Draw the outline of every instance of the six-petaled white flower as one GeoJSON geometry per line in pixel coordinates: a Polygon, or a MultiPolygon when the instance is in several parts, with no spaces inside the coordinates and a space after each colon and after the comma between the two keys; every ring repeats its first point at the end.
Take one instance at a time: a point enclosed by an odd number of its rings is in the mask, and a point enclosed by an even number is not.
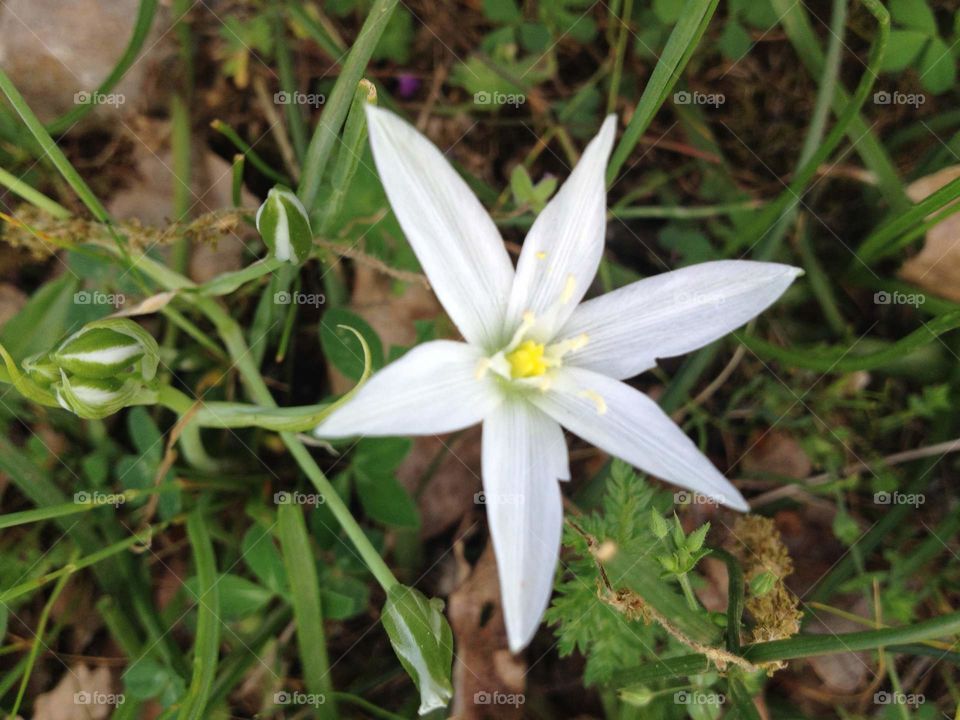
{"type": "Polygon", "coordinates": [[[654,367],[657,358],[681,355],[711,342],[742,325],[773,303],[802,271],[787,265],[746,261],[709,262],[658,275],[581,303],[598,269],[605,241],[605,170],[616,132],[615,116],[608,117],[562,188],[533,222],[514,270],[494,221],[437,148],[407,123],[386,110],[368,107],[367,118],[374,159],[392,207],[437,296],[465,341],[438,340],[421,344],[373,376],[354,398],[315,429],[319,437],[426,435],[455,431],[482,422],[482,477],[490,531],[497,559],[504,614],[511,650],[518,651],[529,642],[549,601],[560,543],[563,514],[559,480],[570,479],[564,428],[644,471],[741,511],[749,508],[740,494],[652,400],[622,381],[654,367]]]}

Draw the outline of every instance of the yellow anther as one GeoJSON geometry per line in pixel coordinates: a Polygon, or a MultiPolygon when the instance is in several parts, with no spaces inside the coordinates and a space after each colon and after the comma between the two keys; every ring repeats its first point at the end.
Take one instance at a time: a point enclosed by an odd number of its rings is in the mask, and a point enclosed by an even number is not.
{"type": "Polygon", "coordinates": [[[607,411],[607,405],[603,397],[595,391],[587,389],[579,392],[577,396],[586,398],[590,400],[595,404],[598,415],[604,415],[607,411]]]}
{"type": "Polygon", "coordinates": [[[525,378],[541,376],[545,373],[548,367],[544,357],[545,348],[543,344],[528,340],[523,342],[513,351],[505,356],[510,366],[512,378],[525,378]]]}
{"type": "Polygon", "coordinates": [[[576,288],[576,280],[574,274],[567,275],[565,286],[560,299],[560,303],[566,305],[572,298],[576,288]]]}
{"type": "Polygon", "coordinates": [[[536,258],[540,260],[545,260],[547,256],[547,253],[543,251],[538,251],[536,254],[536,258]]]}

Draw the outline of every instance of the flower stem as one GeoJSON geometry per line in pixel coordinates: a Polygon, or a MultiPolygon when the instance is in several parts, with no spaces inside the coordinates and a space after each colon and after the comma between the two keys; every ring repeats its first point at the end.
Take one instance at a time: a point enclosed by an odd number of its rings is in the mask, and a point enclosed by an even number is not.
{"type": "Polygon", "coordinates": [[[692,611],[696,612],[700,610],[700,607],[692,590],[689,579],[686,573],[676,576],[682,589],[688,606],[692,611]]]}

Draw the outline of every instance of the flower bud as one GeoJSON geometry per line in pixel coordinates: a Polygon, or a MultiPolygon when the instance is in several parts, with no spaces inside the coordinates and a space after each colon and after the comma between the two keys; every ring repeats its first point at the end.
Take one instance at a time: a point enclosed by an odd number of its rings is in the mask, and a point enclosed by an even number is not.
{"type": "Polygon", "coordinates": [[[112,378],[99,379],[95,378],[69,377],[65,371],[61,371],[61,382],[55,387],[57,402],[65,409],[87,419],[100,419],[108,416],[128,405],[142,387],[142,383],[132,379],[123,380],[112,378]]]}
{"type": "Polygon", "coordinates": [[[308,256],[313,237],[307,212],[302,203],[291,190],[281,185],[277,185],[269,191],[268,196],[256,214],[256,226],[272,255],[279,260],[297,263],[303,262],[308,256]]]}
{"type": "Polygon", "coordinates": [[[88,324],[62,342],[50,355],[50,362],[71,375],[91,379],[113,378],[131,368],[142,381],[153,380],[159,361],[159,349],[153,337],[134,321],[123,318],[109,318],[88,324]]]}

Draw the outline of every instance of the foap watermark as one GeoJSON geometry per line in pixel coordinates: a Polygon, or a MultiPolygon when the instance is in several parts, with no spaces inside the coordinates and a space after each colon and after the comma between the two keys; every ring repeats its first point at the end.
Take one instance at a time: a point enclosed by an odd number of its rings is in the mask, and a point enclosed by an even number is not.
{"type": "Polygon", "coordinates": [[[127,497],[121,493],[106,493],[99,491],[80,491],[74,494],[74,503],[79,504],[87,505],[91,504],[96,505],[109,505],[115,508],[126,503],[127,497]]]}
{"type": "Polygon", "coordinates": [[[274,694],[274,705],[286,705],[309,706],[316,707],[325,704],[325,695],[321,693],[306,693],[298,691],[279,691],[274,694]]]}
{"type": "Polygon", "coordinates": [[[723,705],[726,701],[725,695],[721,693],[706,692],[695,690],[682,690],[674,693],[673,700],[675,704],[682,705],[711,705],[716,706],[723,705]]]}
{"type": "Polygon", "coordinates": [[[874,294],[874,304],[879,305],[906,305],[918,307],[926,302],[926,298],[924,294],[920,293],[905,293],[898,291],[889,292],[885,291],[879,291],[874,294]]]}
{"type": "Polygon", "coordinates": [[[481,491],[474,494],[474,503],[480,505],[521,505],[524,501],[524,495],[517,493],[489,493],[481,491]]]}
{"type": "Polygon", "coordinates": [[[921,493],[902,493],[898,491],[889,492],[884,491],[874,493],[874,500],[875,504],[884,505],[909,505],[917,508],[925,503],[925,495],[921,493]]]}
{"type": "Polygon", "coordinates": [[[685,490],[674,492],[674,504],[679,505],[719,505],[717,500],[708,496],[685,490]]]}
{"type": "Polygon", "coordinates": [[[897,691],[894,692],[880,691],[875,693],[873,698],[874,704],[885,705],[903,705],[917,707],[925,702],[925,696],[922,694],[910,694],[897,691]]]}
{"type": "Polygon", "coordinates": [[[705,93],[698,91],[676,91],[673,96],[673,102],[678,105],[702,105],[711,106],[717,108],[725,103],[725,95],[721,93],[705,93]]]}
{"type": "Polygon", "coordinates": [[[324,294],[295,292],[279,291],[274,294],[274,303],[280,305],[307,305],[317,307],[324,305],[326,299],[324,294]]]}
{"type": "Polygon", "coordinates": [[[492,92],[484,91],[479,91],[474,94],[474,102],[478,105],[509,105],[514,107],[518,107],[526,103],[526,96],[521,93],[505,93],[497,91],[492,92]]]}
{"type": "Polygon", "coordinates": [[[325,498],[322,494],[310,493],[280,491],[274,494],[274,504],[279,505],[303,505],[316,506],[325,504],[325,498]]]}
{"type": "Polygon", "coordinates": [[[82,691],[74,693],[73,699],[74,705],[97,706],[118,706],[124,704],[126,697],[122,694],[107,693],[99,691],[82,691]]]}
{"type": "Polygon", "coordinates": [[[124,94],[118,93],[105,93],[97,91],[79,91],[74,94],[74,103],[78,105],[107,105],[117,107],[124,104],[126,100],[124,94]]]}
{"type": "Polygon", "coordinates": [[[83,290],[74,293],[73,300],[74,304],[81,305],[109,305],[118,308],[126,303],[125,295],[121,293],[106,293],[98,291],[91,291],[83,290]]]}
{"type": "Polygon", "coordinates": [[[877,105],[909,105],[917,108],[926,102],[926,96],[922,93],[905,93],[898,91],[876,91],[873,96],[873,102],[877,105]]]}
{"type": "Polygon", "coordinates": [[[515,707],[525,704],[525,695],[520,693],[505,693],[498,691],[489,692],[487,691],[479,691],[474,694],[474,703],[477,705],[507,705],[515,707]]]}
{"type": "Polygon", "coordinates": [[[710,305],[715,306],[721,306],[724,302],[724,298],[716,294],[701,293],[689,290],[679,290],[673,293],[673,300],[675,305],[688,304],[692,304],[704,306],[710,305]]]}
{"type": "Polygon", "coordinates": [[[326,99],[325,94],[315,93],[305,93],[298,91],[291,92],[281,91],[274,94],[274,103],[278,105],[303,105],[313,107],[318,107],[324,104],[326,99]]]}

